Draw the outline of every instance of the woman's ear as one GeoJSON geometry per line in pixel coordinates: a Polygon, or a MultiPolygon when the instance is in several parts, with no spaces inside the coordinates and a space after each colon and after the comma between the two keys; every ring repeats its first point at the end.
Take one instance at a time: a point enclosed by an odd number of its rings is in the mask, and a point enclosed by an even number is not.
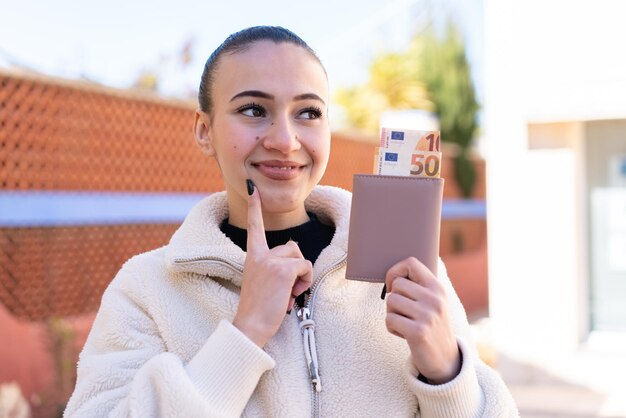
{"type": "Polygon", "coordinates": [[[195,114],[194,127],[194,133],[197,144],[204,153],[211,156],[215,156],[215,150],[212,144],[212,136],[210,124],[210,118],[208,114],[198,109],[195,114]]]}

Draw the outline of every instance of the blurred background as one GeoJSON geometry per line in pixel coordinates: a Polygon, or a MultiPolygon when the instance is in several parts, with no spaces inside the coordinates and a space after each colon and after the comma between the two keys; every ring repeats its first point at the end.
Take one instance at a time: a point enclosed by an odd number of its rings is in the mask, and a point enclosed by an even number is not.
{"type": "Polygon", "coordinates": [[[0,0],[0,305],[0,417],[59,417],[74,386],[76,362],[105,288],[128,257],[166,244],[191,207],[201,198],[223,188],[217,165],[197,151],[191,129],[199,80],[206,58],[228,35],[244,27],[262,24],[285,26],[298,34],[315,49],[328,70],[333,101],[329,112],[333,129],[331,160],[322,183],[350,189],[353,173],[370,173],[381,117],[437,118],[443,141],[445,187],[440,252],[470,319],[481,358],[501,372],[525,417],[626,417],[626,107],[626,54],[620,53],[626,34],[626,7],[621,1],[403,0],[384,2],[369,0],[320,1],[308,4],[278,2],[178,2],[8,1],[0,0]]]}

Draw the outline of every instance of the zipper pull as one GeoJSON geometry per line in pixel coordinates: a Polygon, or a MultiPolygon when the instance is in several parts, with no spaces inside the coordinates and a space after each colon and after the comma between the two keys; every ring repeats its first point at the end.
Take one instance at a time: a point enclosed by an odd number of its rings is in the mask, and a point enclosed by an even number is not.
{"type": "Polygon", "coordinates": [[[304,307],[301,307],[297,312],[297,316],[300,320],[301,321],[305,319],[305,315],[306,315],[306,319],[309,319],[310,317],[310,312],[308,308],[304,307]]]}
{"type": "Polygon", "coordinates": [[[311,382],[316,392],[321,392],[321,381],[319,371],[314,332],[315,324],[311,317],[309,308],[303,307],[298,311],[297,315],[300,320],[300,327],[303,337],[303,341],[304,351],[311,382]]]}

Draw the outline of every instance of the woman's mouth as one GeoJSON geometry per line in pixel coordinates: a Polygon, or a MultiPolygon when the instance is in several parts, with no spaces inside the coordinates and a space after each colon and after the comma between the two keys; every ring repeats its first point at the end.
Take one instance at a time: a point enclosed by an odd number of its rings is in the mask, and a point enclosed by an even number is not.
{"type": "Polygon", "coordinates": [[[268,161],[263,161],[255,163],[251,165],[258,170],[261,174],[270,179],[275,180],[290,180],[296,178],[302,171],[305,166],[306,165],[291,161],[270,160],[268,161]]]}

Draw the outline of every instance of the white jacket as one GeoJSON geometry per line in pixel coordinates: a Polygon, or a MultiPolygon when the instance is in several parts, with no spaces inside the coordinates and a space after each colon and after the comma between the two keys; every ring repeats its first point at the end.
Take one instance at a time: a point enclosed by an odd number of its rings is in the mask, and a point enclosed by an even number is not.
{"type": "Polygon", "coordinates": [[[313,267],[314,282],[320,280],[313,293],[311,307],[322,392],[314,392],[303,348],[303,336],[295,310],[285,318],[276,335],[261,349],[230,323],[236,313],[245,254],[220,231],[219,224],[229,215],[225,192],[212,194],[194,207],[167,246],[134,257],[126,263],[104,293],[101,306],[79,360],[77,385],[65,412],[65,417],[238,417],[306,417],[318,415],[325,417],[509,417],[518,415],[510,393],[495,372],[480,362],[471,343],[465,312],[446,275],[443,263],[439,267],[439,276],[448,289],[451,316],[463,357],[461,373],[449,383],[436,386],[419,381],[409,361],[410,352],[404,340],[389,333],[385,326],[385,302],[380,299],[381,285],[345,280],[345,266],[351,196],[347,191],[327,186],[317,186],[306,201],[307,210],[316,213],[321,221],[334,223],[336,231],[331,243],[320,255],[313,267]]]}

